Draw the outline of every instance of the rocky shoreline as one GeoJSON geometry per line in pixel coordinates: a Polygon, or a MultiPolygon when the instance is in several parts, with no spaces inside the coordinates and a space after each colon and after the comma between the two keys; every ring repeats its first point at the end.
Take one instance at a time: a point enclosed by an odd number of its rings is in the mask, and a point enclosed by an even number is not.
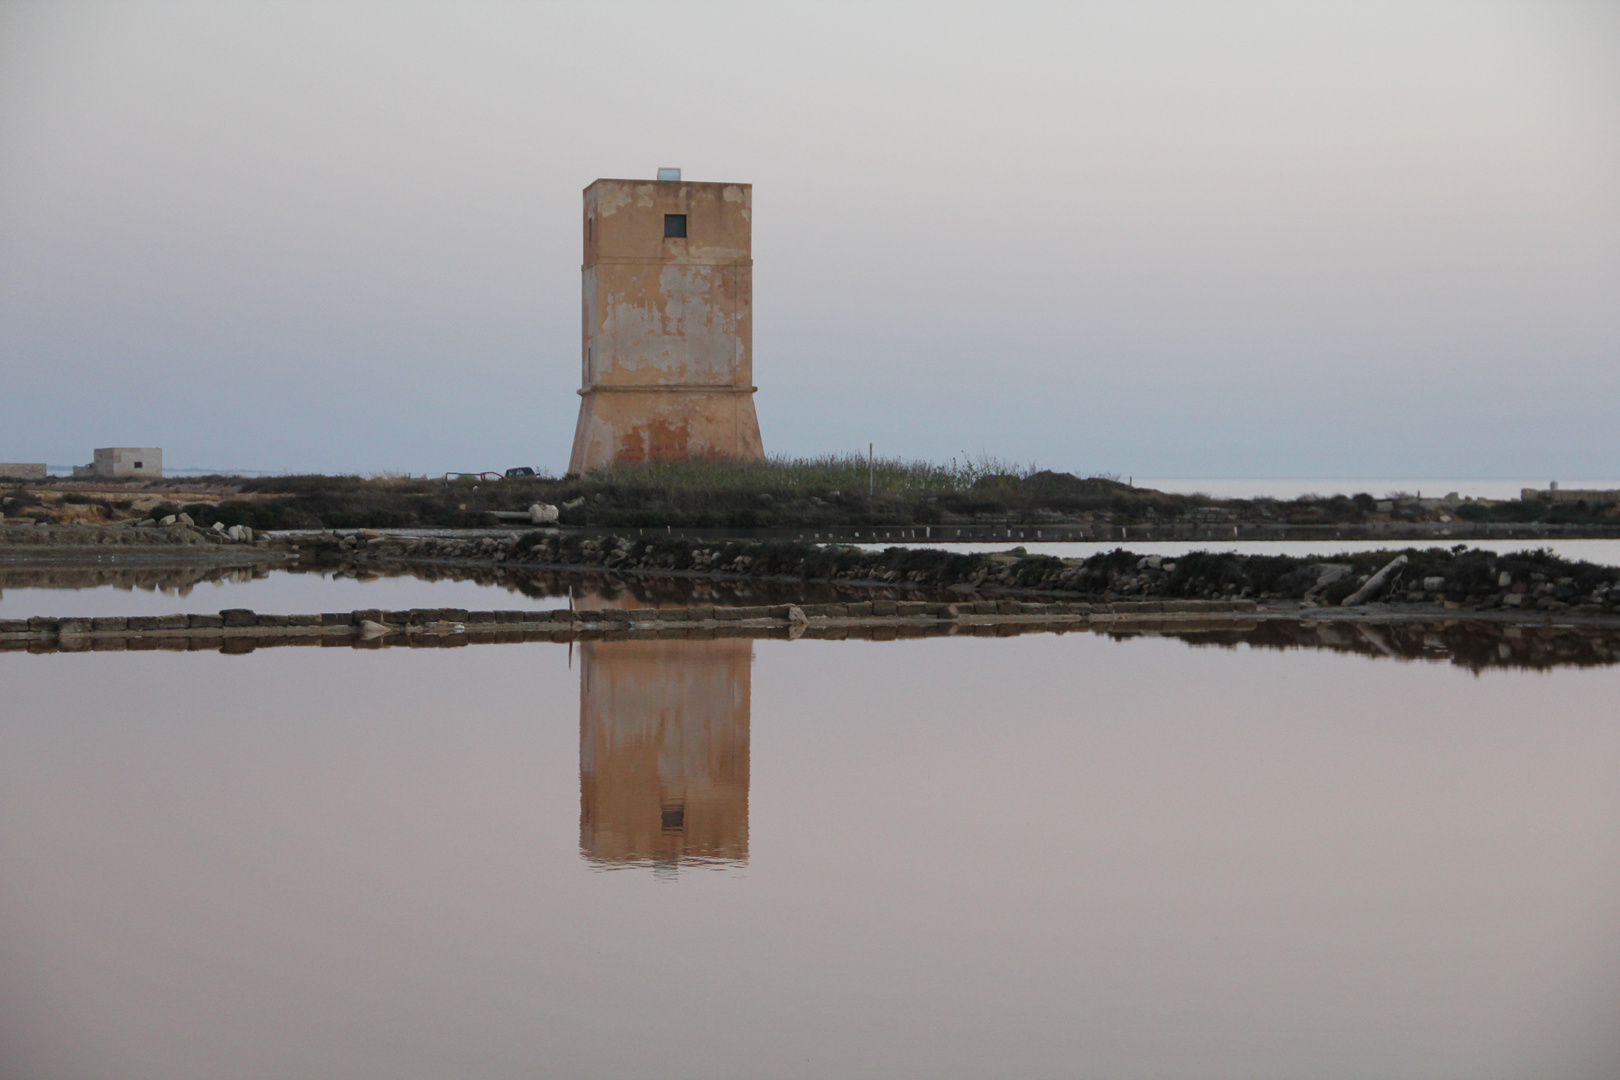
{"type": "Polygon", "coordinates": [[[769,589],[785,599],[806,599],[810,591],[860,592],[873,589],[935,601],[1004,597],[1092,602],[1198,600],[1292,603],[1311,610],[1372,604],[1435,606],[1457,614],[1499,611],[1599,617],[1620,617],[1620,568],[1563,559],[1544,551],[1501,554],[1461,546],[1365,551],[1321,558],[1197,551],[1172,558],[1117,549],[1083,558],[1059,558],[1016,547],[1001,553],[964,552],[922,547],[859,548],[854,546],[757,539],[705,540],[670,534],[633,536],[555,529],[427,536],[393,535],[370,531],[231,536],[179,522],[160,527],[6,527],[0,530],[0,564],[20,567],[90,560],[111,564],[143,559],[283,561],[283,565],[356,577],[456,567],[495,576],[520,573],[747,583],[769,589]]]}
{"type": "Polygon", "coordinates": [[[1435,604],[1455,611],[1508,610],[1612,616],[1620,610],[1620,569],[1564,560],[1544,552],[1498,554],[1461,547],[1362,552],[1325,559],[1201,552],[1170,558],[1118,550],[1081,559],[1064,559],[1016,548],[1006,553],[953,552],[930,548],[892,548],[876,551],[845,546],[750,540],[710,542],[669,535],[648,538],[547,530],[476,538],[388,536],[373,532],[305,534],[293,544],[304,563],[356,574],[413,564],[474,563],[634,575],[687,575],[747,578],[789,584],[879,585],[934,594],[1039,595],[1109,602],[1120,600],[1294,600],[1308,607],[1354,606],[1379,600],[1399,604],[1435,604]]]}

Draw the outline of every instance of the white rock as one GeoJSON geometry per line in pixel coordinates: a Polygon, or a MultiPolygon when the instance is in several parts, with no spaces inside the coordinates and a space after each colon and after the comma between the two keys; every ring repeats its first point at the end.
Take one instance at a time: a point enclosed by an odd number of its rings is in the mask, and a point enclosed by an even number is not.
{"type": "Polygon", "coordinates": [[[544,524],[557,522],[559,518],[559,508],[553,504],[535,503],[529,509],[530,520],[535,524],[544,524]]]}
{"type": "Polygon", "coordinates": [[[226,531],[226,527],[222,521],[216,521],[211,528],[215,533],[222,533],[226,531]]]}
{"type": "Polygon", "coordinates": [[[1331,586],[1353,572],[1353,567],[1347,564],[1315,564],[1310,568],[1318,574],[1316,580],[1307,591],[1305,595],[1308,600],[1323,593],[1331,586]]]}
{"type": "Polygon", "coordinates": [[[1513,580],[1511,572],[1503,571],[1499,574],[1498,581],[1498,588],[1506,588],[1511,586],[1513,580]]]}
{"type": "Polygon", "coordinates": [[[1423,578],[1423,588],[1427,591],[1439,591],[1443,589],[1445,584],[1445,578],[1442,576],[1431,576],[1423,578]]]}
{"type": "Polygon", "coordinates": [[[159,526],[170,526],[176,523],[177,519],[176,515],[167,515],[159,521],[159,526]]]}
{"type": "Polygon", "coordinates": [[[195,526],[195,521],[186,512],[181,512],[176,517],[178,523],[188,526],[195,526]]]}

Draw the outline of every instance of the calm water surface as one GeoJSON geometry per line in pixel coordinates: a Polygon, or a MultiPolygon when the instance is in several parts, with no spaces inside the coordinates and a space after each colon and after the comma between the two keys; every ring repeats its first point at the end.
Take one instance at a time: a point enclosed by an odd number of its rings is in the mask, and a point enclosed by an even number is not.
{"type": "Polygon", "coordinates": [[[472,609],[542,609],[568,605],[566,595],[533,595],[544,590],[519,588],[514,584],[482,584],[477,581],[435,580],[403,575],[363,580],[317,573],[204,565],[163,569],[130,568],[118,574],[125,582],[85,584],[91,572],[80,566],[61,567],[54,574],[63,584],[34,584],[34,579],[51,576],[49,571],[0,568],[0,617],[130,615],[213,612],[238,606],[276,614],[372,608],[461,607],[472,609]]]}
{"type": "Polygon", "coordinates": [[[428,577],[406,574],[360,579],[310,571],[212,566],[88,568],[61,564],[48,568],[0,567],[0,618],[141,615],[214,612],[235,607],[270,613],[303,613],[367,609],[464,608],[471,610],[533,610],[567,607],[571,591],[576,606],[677,606],[692,603],[748,604],[791,600],[817,602],[843,598],[828,586],[812,584],[785,589],[776,583],[688,578],[576,573],[563,575],[518,571],[496,576],[490,568],[423,568],[428,577]],[[470,575],[455,581],[453,573],[470,575]]]}
{"type": "Polygon", "coordinates": [[[1484,671],[1323,651],[1192,648],[1176,640],[1080,634],[993,639],[609,642],[423,650],[273,649],[241,656],[195,653],[0,654],[0,1076],[77,1078],[828,1077],[1612,1078],[1620,1072],[1620,668],[1484,671]]]}

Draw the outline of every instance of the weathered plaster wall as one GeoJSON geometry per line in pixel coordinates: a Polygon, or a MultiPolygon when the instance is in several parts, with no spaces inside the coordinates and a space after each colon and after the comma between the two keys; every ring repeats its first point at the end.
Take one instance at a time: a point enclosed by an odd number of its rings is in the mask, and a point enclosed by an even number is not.
{"type": "Polygon", "coordinates": [[[719,457],[761,458],[764,454],[752,399],[751,312],[751,186],[742,184],[603,180],[585,189],[583,206],[582,405],[569,467],[575,473],[626,461],[719,457]],[[665,215],[686,214],[687,236],[665,237],[665,215]]]}

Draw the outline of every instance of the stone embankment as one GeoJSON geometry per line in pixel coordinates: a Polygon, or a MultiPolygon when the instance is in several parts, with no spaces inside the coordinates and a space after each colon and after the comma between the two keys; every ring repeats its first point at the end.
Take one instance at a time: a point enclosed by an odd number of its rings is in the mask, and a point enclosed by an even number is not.
{"type": "Polygon", "coordinates": [[[998,554],[952,552],[929,548],[891,548],[879,551],[843,546],[757,540],[704,541],[675,536],[591,536],[548,529],[525,534],[474,538],[388,536],[373,532],[302,535],[295,541],[306,562],[355,572],[428,563],[467,562],[554,570],[749,578],[784,583],[825,582],[840,585],[876,585],[927,592],[1068,597],[1105,602],[1117,600],[1297,600],[1309,606],[1359,605],[1374,602],[1443,605],[1457,609],[1504,609],[1613,615],[1620,609],[1620,568],[1567,561],[1543,552],[1499,554],[1462,547],[1376,551],[1337,556],[1331,562],[1281,555],[1196,552],[1173,558],[1116,550],[1081,559],[1029,554],[1021,548],[998,554]]]}
{"type": "Polygon", "coordinates": [[[934,548],[862,548],[791,541],[701,540],[666,534],[649,536],[594,535],[556,529],[471,536],[405,536],[366,531],[255,536],[242,528],[199,530],[180,522],[143,528],[4,527],[0,561],[149,558],[166,551],[225,561],[251,555],[359,576],[437,565],[612,575],[747,581],[791,587],[815,582],[851,592],[873,585],[938,600],[963,595],[1085,600],[1091,602],[1193,600],[1294,600],[1311,607],[1354,606],[1373,602],[1591,615],[1620,615],[1620,568],[1566,560],[1544,552],[1494,553],[1465,547],[1356,552],[1327,560],[1224,552],[1192,552],[1172,558],[1115,550],[1080,559],[1028,553],[1021,546],[1004,553],[955,552],[934,548]]]}
{"type": "Polygon", "coordinates": [[[121,522],[108,525],[0,523],[0,553],[6,548],[59,548],[69,552],[90,547],[145,548],[204,548],[216,546],[269,548],[271,539],[243,525],[228,526],[219,525],[210,529],[198,529],[187,515],[166,516],[162,521],[121,522]]]}
{"type": "Polygon", "coordinates": [[[1252,603],[1046,604],[1005,600],[950,604],[875,601],[843,604],[559,610],[471,611],[456,609],[371,610],[305,615],[269,615],[236,608],[215,614],[0,621],[0,651],[55,652],[160,651],[246,653],[268,647],[441,648],[477,644],[603,640],[758,638],[889,641],[947,636],[1003,637],[1034,633],[1093,632],[1121,639],[1137,636],[1169,637],[1204,646],[1347,651],[1375,657],[1448,662],[1471,669],[1611,666],[1620,661],[1620,627],[1598,623],[1523,623],[1507,614],[1458,620],[1439,613],[1371,613],[1343,610],[1320,614],[1257,608],[1252,603]]]}
{"type": "Polygon", "coordinates": [[[274,644],[374,646],[378,643],[430,646],[521,640],[564,641],[621,633],[656,636],[665,631],[742,630],[780,629],[792,636],[898,636],[905,630],[991,633],[1006,627],[1030,628],[1151,623],[1185,626],[1202,623],[1227,627],[1250,621],[1258,608],[1253,601],[1090,604],[1084,603],[1033,603],[1008,600],[946,603],[878,600],[854,603],[788,604],[730,607],[706,605],[675,608],[613,608],[486,611],[459,609],[364,610],[317,614],[273,615],[232,608],[213,614],[63,618],[0,619],[0,650],[221,649],[234,652],[274,644]]]}

